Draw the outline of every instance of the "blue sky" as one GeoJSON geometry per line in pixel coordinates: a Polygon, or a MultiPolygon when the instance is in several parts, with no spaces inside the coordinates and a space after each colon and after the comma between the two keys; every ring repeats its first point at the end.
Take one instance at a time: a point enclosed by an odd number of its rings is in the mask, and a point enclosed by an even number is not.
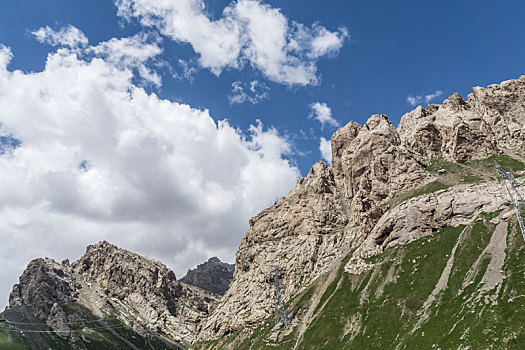
{"type": "MultiPolygon", "coordinates": [[[[313,119],[308,119],[311,104],[318,101],[326,103],[339,123],[343,125],[352,119],[363,124],[372,113],[386,113],[395,125],[402,115],[413,108],[406,100],[407,96],[427,95],[439,90],[443,94],[432,101],[438,103],[456,90],[465,96],[472,86],[490,84],[522,75],[525,55],[525,24],[521,17],[525,9],[525,4],[520,1],[495,2],[491,1],[366,1],[266,1],[290,19],[309,25],[317,21],[332,31],[344,25],[351,33],[338,54],[320,59],[317,64],[317,74],[321,82],[315,86],[289,86],[270,81],[249,67],[241,70],[229,69],[217,77],[204,68],[200,70],[190,79],[171,79],[166,72],[161,88],[148,87],[164,98],[184,102],[199,108],[208,108],[216,120],[227,118],[231,123],[244,129],[258,119],[292,138],[295,152],[292,158],[299,166],[303,176],[320,156],[317,139],[322,136],[328,139],[335,128],[329,126],[323,127],[313,119]],[[254,105],[248,102],[231,105],[228,99],[234,81],[248,82],[258,80],[268,85],[268,98],[254,105]],[[301,129],[309,135],[309,139],[294,137],[301,129]]],[[[43,69],[46,54],[54,47],[42,45],[31,37],[29,31],[48,25],[55,27],[71,24],[83,31],[92,45],[112,38],[130,36],[145,29],[135,21],[128,23],[116,16],[116,6],[110,1],[95,2],[56,0],[47,1],[45,7],[36,5],[35,1],[0,1],[0,41],[12,49],[14,56],[10,68],[34,71],[43,69]]],[[[162,56],[178,70],[177,60],[195,58],[195,53],[188,43],[179,44],[164,38],[162,56]]],[[[206,1],[207,10],[218,19],[230,1],[206,1]]]]}
{"type": "Polygon", "coordinates": [[[264,1],[256,1],[144,0],[87,1],[73,0],[21,1],[0,0],[0,138],[3,144],[0,154],[0,195],[5,200],[0,215],[0,238],[9,243],[0,248],[1,277],[0,294],[5,296],[29,259],[45,255],[57,259],[78,257],[86,245],[103,239],[162,260],[179,275],[214,254],[231,262],[250,217],[290,190],[299,175],[306,175],[312,164],[323,157],[320,148],[321,139],[329,140],[334,130],[352,120],[363,124],[373,113],[386,113],[395,125],[416,104],[439,103],[455,91],[466,97],[472,86],[493,84],[524,75],[525,47],[524,1],[264,1]],[[283,39],[283,48],[271,43],[283,39]]]}

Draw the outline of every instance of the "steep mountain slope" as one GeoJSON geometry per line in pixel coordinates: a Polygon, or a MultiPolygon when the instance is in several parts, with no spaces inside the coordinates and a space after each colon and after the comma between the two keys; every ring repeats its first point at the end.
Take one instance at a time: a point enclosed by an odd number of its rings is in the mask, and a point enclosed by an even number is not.
{"type": "Polygon", "coordinates": [[[160,262],[132,253],[105,242],[88,247],[85,254],[77,261],[70,265],[67,260],[60,264],[50,259],[36,259],[31,262],[20,278],[20,282],[14,287],[9,299],[9,309],[1,315],[8,321],[0,325],[0,348],[14,348],[14,344],[40,349],[54,348],[97,349],[105,348],[112,349],[176,349],[186,347],[192,342],[197,326],[216,304],[216,296],[199,288],[178,282],[173,272],[160,262]],[[8,342],[8,338],[16,337],[17,342],[8,342]]]}
{"type": "MultiPolygon", "coordinates": [[[[509,317],[519,317],[519,308],[505,307],[503,299],[525,294],[522,286],[502,284],[522,269],[509,260],[520,248],[515,230],[507,235],[507,227],[514,227],[509,210],[510,200],[496,173],[493,161],[497,160],[508,169],[518,173],[525,169],[525,77],[484,88],[475,87],[466,102],[458,93],[449,97],[443,104],[417,108],[404,116],[396,129],[384,115],[374,115],[362,126],[353,122],[338,130],[332,137],[332,166],[318,162],[288,195],[250,220],[250,227],[242,241],[237,254],[234,280],[219,305],[201,326],[194,349],[255,349],[269,346],[286,349],[357,348],[415,348],[421,334],[433,334],[433,344],[450,344],[437,342],[436,330],[431,332],[426,328],[455,326],[447,341],[462,331],[461,338],[453,347],[495,344],[493,339],[474,337],[480,332],[489,333],[496,323],[483,323],[466,316],[487,300],[501,306],[489,312],[510,312],[509,317]],[[274,289],[271,283],[276,265],[282,282],[282,296],[288,304],[289,328],[273,325],[275,308],[274,289]],[[444,319],[435,316],[449,309],[451,325],[443,325],[444,319]],[[498,225],[485,221],[487,213],[497,213],[498,225]],[[478,260],[460,252],[481,249],[478,260]],[[507,236],[514,252],[501,247],[507,236]],[[459,257],[451,262],[447,260],[455,251],[459,257]],[[375,336],[375,346],[366,340],[375,336]],[[448,286],[451,280],[457,281],[453,288],[448,286]],[[484,226],[476,224],[481,218],[484,226]],[[488,243],[494,233],[494,242],[488,243]]],[[[507,328],[515,333],[505,335],[508,344],[522,335],[521,325],[515,324],[507,328]]],[[[503,327],[496,333],[503,337],[503,327]]]]}
{"type": "Polygon", "coordinates": [[[236,265],[221,262],[217,257],[213,257],[204,263],[198,265],[196,269],[189,269],[186,275],[179,280],[180,281],[190,285],[196,286],[219,295],[224,295],[229,286],[233,277],[233,273],[236,265]]]}
{"type": "MultiPolygon", "coordinates": [[[[479,349],[483,348],[519,349],[525,339],[525,318],[521,311],[524,307],[523,294],[525,287],[522,277],[525,270],[522,263],[523,240],[515,222],[508,212],[498,211],[490,214],[481,214],[471,224],[445,228],[437,233],[415,241],[388,249],[384,253],[366,260],[374,267],[358,275],[345,273],[343,263],[338,267],[336,276],[320,295],[306,330],[302,334],[299,326],[286,331],[275,332],[272,319],[260,325],[250,332],[233,334],[225,339],[237,349],[374,349],[479,349]]],[[[316,293],[314,285],[290,304],[289,310],[297,316],[305,314],[312,304],[308,303],[316,293]]],[[[200,343],[202,349],[215,343],[200,343]]]]}

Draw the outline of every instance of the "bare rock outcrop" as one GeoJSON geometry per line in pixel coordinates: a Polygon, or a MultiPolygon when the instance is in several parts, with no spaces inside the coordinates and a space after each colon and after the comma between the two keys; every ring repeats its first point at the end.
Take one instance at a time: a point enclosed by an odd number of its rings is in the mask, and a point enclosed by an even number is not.
{"type": "Polygon", "coordinates": [[[440,105],[429,105],[426,109],[420,106],[411,112],[404,115],[401,120],[398,129],[402,144],[408,149],[421,156],[423,161],[428,163],[433,159],[440,156],[449,161],[463,162],[474,159],[481,159],[505,150],[523,154],[525,147],[525,75],[517,79],[491,85],[486,88],[477,87],[473,88],[466,101],[457,93],[451,96],[440,105]]]}
{"type": "Polygon", "coordinates": [[[420,183],[422,178],[429,177],[424,171],[423,167],[418,158],[406,150],[401,144],[401,139],[398,132],[385,115],[373,115],[355,134],[356,124],[352,122],[348,125],[338,130],[332,138],[333,165],[338,168],[335,178],[337,183],[345,189],[345,195],[349,198],[363,197],[363,191],[370,200],[370,205],[378,203],[396,193],[405,191],[413,187],[415,179],[420,183]],[[345,145],[344,149],[340,145],[345,145]]]}
{"type": "Polygon", "coordinates": [[[466,224],[483,212],[493,212],[507,207],[510,203],[506,190],[499,183],[491,182],[490,183],[470,184],[461,185],[413,198],[389,210],[379,221],[355,254],[364,257],[369,257],[380,253],[386,249],[397,244],[405,244],[438,231],[445,227],[466,224]]]}
{"type": "Polygon", "coordinates": [[[71,268],[68,264],[60,264],[49,258],[39,258],[30,262],[25,270],[19,279],[19,283],[14,286],[9,298],[9,308],[21,308],[30,313],[34,318],[42,321],[55,331],[58,336],[69,340],[73,348],[77,348],[76,344],[80,338],[73,331],[70,326],[71,322],[64,309],[65,306],[76,301],[78,296],[78,291],[80,284],[76,281],[71,268]]]}
{"type": "Polygon", "coordinates": [[[235,265],[222,262],[217,257],[213,257],[204,263],[198,265],[196,269],[189,269],[186,275],[178,281],[195,286],[219,295],[224,295],[232,280],[235,267],[235,265]]]}
{"type": "Polygon", "coordinates": [[[325,273],[331,264],[343,254],[353,251],[347,271],[359,272],[366,264],[360,257],[376,254],[395,244],[403,244],[436,231],[445,226],[466,223],[480,212],[500,209],[509,203],[501,187],[495,183],[457,185],[452,183],[449,189],[422,195],[392,206],[399,198],[437,180],[438,174],[428,172],[425,168],[438,159],[460,163],[504,153],[518,157],[525,155],[525,77],[484,88],[475,88],[465,101],[459,94],[452,95],[440,105],[432,104],[424,108],[420,106],[404,116],[396,129],[385,115],[374,115],[363,125],[352,122],[336,131],[332,138],[332,166],[317,162],[306,177],[300,180],[288,195],[250,220],[250,226],[237,251],[234,279],[219,305],[201,327],[197,339],[214,339],[244,327],[257,325],[273,313],[272,290],[268,280],[274,265],[278,267],[283,281],[285,299],[295,296],[319,276],[325,273]]]}
{"type": "Polygon", "coordinates": [[[492,84],[486,88],[478,87],[473,88],[471,93],[468,97],[468,102],[474,112],[482,118],[490,127],[499,148],[504,149],[511,150],[519,154],[523,154],[525,150],[525,75],[518,79],[505,81],[499,84],[492,84]]]}
{"type": "Polygon", "coordinates": [[[29,311],[34,318],[42,320],[59,336],[68,340],[73,348],[81,348],[79,335],[69,326],[81,321],[100,322],[102,328],[106,325],[104,315],[111,315],[123,322],[139,335],[146,337],[151,334],[164,336],[180,344],[188,345],[192,343],[198,325],[210,312],[217,303],[217,297],[213,294],[196,287],[178,282],[172,270],[156,260],[144,257],[119,248],[107,242],[101,242],[87,248],[86,253],[77,261],[70,265],[67,261],[60,265],[52,259],[34,259],[28,266],[11,292],[9,307],[13,309],[22,308],[29,311]]]}
{"type": "Polygon", "coordinates": [[[43,319],[47,319],[51,312],[55,303],[65,304],[70,302],[76,298],[79,285],[74,278],[70,267],[56,263],[54,260],[46,258],[40,258],[31,261],[19,279],[19,283],[14,286],[9,298],[9,305],[12,307],[16,305],[25,305],[38,318],[43,319]]]}
{"type": "Polygon", "coordinates": [[[345,211],[346,205],[345,198],[338,195],[334,178],[330,167],[319,160],[312,168],[307,177],[299,180],[295,188],[285,197],[276,202],[274,206],[263,211],[250,220],[250,226],[240,245],[236,259],[234,279],[227,292],[221,300],[217,310],[203,324],[200,332],[201,336],[212,337],[216,334],[223,335],[241,327],[261,322],[273,313],[273,286],[270,285],[272,272],[278,267],[283,281],[283,292],[289,299],[327,269],[333,257],[342,249],[349,213],[345,211]]]}

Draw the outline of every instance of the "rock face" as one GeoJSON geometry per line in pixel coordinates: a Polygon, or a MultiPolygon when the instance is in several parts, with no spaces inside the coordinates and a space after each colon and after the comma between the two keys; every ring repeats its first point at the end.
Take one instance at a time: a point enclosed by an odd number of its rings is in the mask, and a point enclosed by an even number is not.
{"type": "Polygon", "coordinates": [[[222,296],[228,288],[233,276],[235,265],[221,262],[217,257],[212,257],[206,262],[197,266],[197,268],[193,270],[189,269],[186,275],[178,281],[191,285],[192,285],[222,296]]]}
{"type": "Polygon", "coordinates": [[[77,261],[70,265],[67,261],[60,265],[51,259],[36,259],[30,263],[10,295],[9,308],[13,310],[29,310],[34,318],[44,320],[49,327],[74,347],[82,348],[82,341],[72,325],[85,320],[88,324],[97,320],[103,323],[107,315],[111,315],[125,324],[138,335],[146,339],[153,337],[168,339],[162,341],[167,348],[178,348],[179,344],[188,346],[193,340],[198,325],[209,313],[217,302],[216,296],[199,288],[178,282],[173,272],[160,262],[126,251],[106,242],[101,242],[87,248],[86,253],[77,261]]]}
{"type": "Polygon", "coordinates": [[[341,248],[345,235],[344,228],[348,221],[348,215],[345,211],[345,198],[337,194],[335,181],[330,167],[319,160],[312,168],[308,176],[300,180],[288,196],[278,201],[274,206],[263,211],[250,220],[250,226],[240,245],[236,260],[234,279],[228,290],[221,300],[218,309],[206,322],[200,334],[224,334],[249,324],[257,324],[270,316],[273,311],[273,288],[269,277],[276,268],[283,272],[282,277],[285,287],[284,292],[288,298],[298,292],[314,278],[324,271],[334,256],[341,248]]]}
{"type": "MultiPolygon", "coordinates": [[[[317,162],[306,177],[300,180],[288,195],[250,220],[250,226],[237,251],[234,279],[219,305],[201,326],[197,338],[203,341],[220,338],[236,330],[254,328],[274,313],[273,289],[268,282],[276,266],[283,282],[282,294],[285,300],[292,300],[321,276],[328,276],[337,264],[346,256],[346,270],[356,274],[368,267],[363,258],[378,254],[395,244],[405,244],[436,232],[444,227],[468,223],[480,213],[505,208],[509,202],[504,190],[497,182],[497,175],[474,166],[491,166],[490,156],[504,154],[514,158],[517,162],[522,161],[525,154],[525,75],[520,78],[484,88],[476,87],[465,101],[459,94],[452,95],[440,105],[421,106],[403,116],[397,129],[384,115],[374,115],[363,125],[351,122],[334,133],[332,140],[332,165],[317,162]],[[462,174],[468,181],[448,176],[446,168],[434,173],[427,168],[437,162],[454,165],[465,164],[465,171],[474,171],[468,176],[462,174]],[[401,200],[405,197],[415,197],[408,200],[401,200]]],[[[296,314],[291,324],[309,323],[296,314]]]]}
{"type": "Polygon", "coordinates": [[[79,283],[73,278],[71,267],[67,265],[62,265],[57,263],[51,259],[40,259],[42,258],[31,261],[19,279],[19,284],[15,285],[9,297],[9,303],[10,307],[20,304],[26,305],[33,313],[37,318],[46,319],[50,314],[55,302],[68,303],[74,300],[78,295],[77,291],[80,287],[79,283]]]}
{"type": "Polygon", "coordinates": [[[473,88],[466,101],[457,93],[445,100],[443,105],[429,105],[426,109],[420,106],[402,118],[398,128],[402,144],[415,153],[422,156],[425,161],[441,156],[446,160],[460,162],[487,157],[503,150],[523,154],[525,146],[525,126],[524,122],[525,108],[525,75],[516,80],[510,80],[484,88],[478,87],[473,88]]]}
{"type": "Polygon", "coordinates": [[[153,259],[143,257],[119,248],[106,242],[87,247],[86,253],[76,262],[72,264],[74,271],[86,281],[97,286],[103,294],[117,299],[106,299],[104,304],[99,303],[103,308],[114,309],[119,309],[122,302],[127,306],[129,313],[121,312],[123,321],[128,323],[136,328],[141,322],[137,322],[137,316],[148,325],[156,325],[149,330],[162,333],[179,342],[187,344],[192,342],[197,326],[208,313],[216,300],[213,295],[197,288],[183,285],[177,281],[174,273],[163,264],[153,259]]]}
{"type": "Polygon", "coordinates": [[[411,199],[389,210],[377,223],[358,250],[362,257],[368,257],[373,256],[397,244],[405,244],[438,231],[446,227],[468,224],[473,218],[484,212],[494,212],[505,208],[510,204],[510,200],[504,187],[496,182],[487,183],[459,185],[452,188],[442,190],[411,199]]]}

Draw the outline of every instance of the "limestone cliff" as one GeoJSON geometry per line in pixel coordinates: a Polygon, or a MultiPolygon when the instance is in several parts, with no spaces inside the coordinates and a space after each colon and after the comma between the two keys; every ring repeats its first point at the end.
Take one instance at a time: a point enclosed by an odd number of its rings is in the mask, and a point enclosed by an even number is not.
{"type": "MultiPolygon", "coordinates": [[[[322,293],[336,277],[338,266],[344,265],[346,273],[358,275],[375,267],[368,259],[398,244],[406,244],[449,227],[470,224],[482,213],[493,212],[509,207],[509,199],[494,169],[493,160],[498,160],[518,170],[522,169],[525,152],[525,75],[518,79],[485,88],[475,87],[465,101],[459,94],[452,95],[440,105],[421,106],[403,116],[397,128],[383,115],[374,115],[363,125],[351,122],[334,133],[332,140],[332,164],[316,163],[305,178],[301,179],[290,193],[251,219],[249,228],[239,247],[233,281],[218,306],[200,327],[197,348],[207,348],[206,341],[227,338],[241,330],[225,348],[235,348],[242,339],[253,336],[254,330],[265,326],[275,310],[270,273],[277,266],[283,282],[283,297],[293,306],[306,292],[315,306],[322,293]]],[[[291,328],[279,337],[292,337],[297,343],[314,319],[312,308],[303,313],[291,312],[291,328]]]]}

